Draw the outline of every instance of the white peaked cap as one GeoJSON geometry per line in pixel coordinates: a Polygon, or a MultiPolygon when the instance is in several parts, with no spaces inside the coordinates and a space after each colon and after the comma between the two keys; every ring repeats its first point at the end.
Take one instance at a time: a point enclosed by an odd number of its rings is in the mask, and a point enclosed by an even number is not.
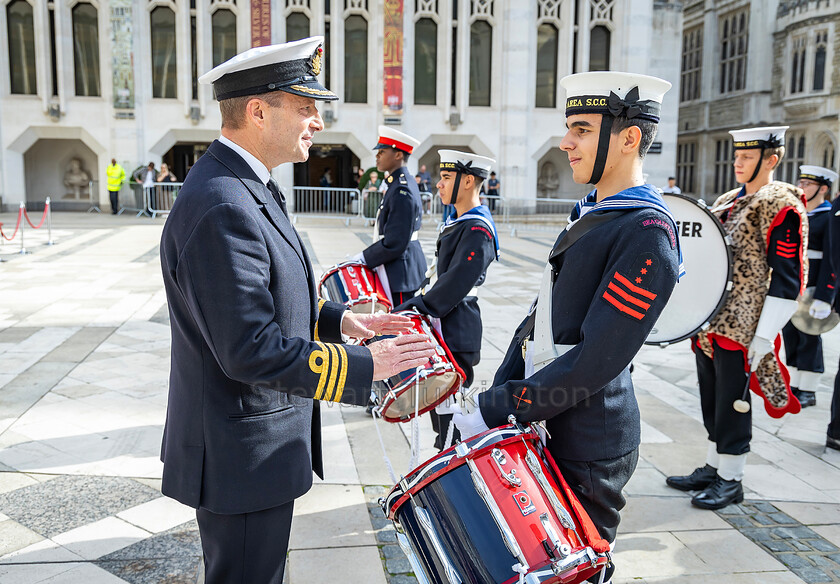
{"type": "Polygon", "coordinates": [[[735,149],[756,149],[773,148],[785,145],[784,142],[785,133],[789,126],[772,126],[768,127],[751,128],[738,130],[732,130],[728,133],[732,135],[735,149]]]}
{"type": "Polygon", "coordinates": [[[318,36],[287,43],[252,48],[237,55],[198,78],[200,84],[213,84],[216,98],[220,100],[240,96],[261,94],[273,91],[282,91],[321,100],[335,100],[339,97],[318,83],[317,77],[321,71],[323,59],[323,36],[318,36]]]}
{"type": "Polygon", "coordinates": [[[612,93],[621,100],[626,100],[632,90],[638,89],[637,102],[625,104],[628,106],[637,105],[641,108],[640,118],[658,122],[660,108],[666,92],[673,86],[670,82],[656,77],[634,73],[607,71],[597,71],[570,75],[560,79],[560,84],[566,91],[566,116],[587,113],[615,114],[615,110],[609,111],[609,99],[605,100],[596,98],[609,98],[612,93]]]}
{"type": "Polygon", "coordinates": [[[395,148],[405,152],[410,155],[416,147],[420,145],[420,141],[400,131],[388,126],[380,125],[378,128],[379,136],[377,144],[373,150],[388,148],[395,148]]]}
{"type": "Polygon", "coordinates": [[[440,159],[440,170],[447,171],[462,172],[476,176],[483,179],[488,177],[492,168],[496,161],[493,159],[475,154],[445,149],[438,152],[440,159]]]}
{"type": "Polygon", "coordinates": [[[823,167],[811,165],[802,165],[799,167],[800,171],[800,179],[803,178],[823,182],[827,182],[829,186],[835,184],[838,178],[838,173],[832,170],[823,167]]]}

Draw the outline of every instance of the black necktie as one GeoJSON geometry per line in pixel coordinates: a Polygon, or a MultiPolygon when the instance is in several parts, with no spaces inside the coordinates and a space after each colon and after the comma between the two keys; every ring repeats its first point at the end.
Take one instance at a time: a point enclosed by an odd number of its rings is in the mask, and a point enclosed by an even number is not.
{"type": "Polygon", "coordinates": [[[284,215],[288,216],[285,198],[274,179],[270,178],[266,186],[272,194],[274,198],[280,207],[284,215]]]}

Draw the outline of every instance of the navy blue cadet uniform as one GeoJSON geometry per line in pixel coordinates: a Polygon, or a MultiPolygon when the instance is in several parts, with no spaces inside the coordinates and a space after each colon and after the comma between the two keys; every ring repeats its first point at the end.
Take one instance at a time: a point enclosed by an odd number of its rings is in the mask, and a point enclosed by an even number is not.
{"type": "MultiPolygon", "coordinates": [[[[829,253],[828,227],[830,211],[830,205],[824,202],[825,208],[819,207],[808,213],[808,252],[819,252],[819,254],[808,253],[809,267],[807,287],[814,287],[814,298],[832,304],[835,295],[834,278],[831,260],[827,257],[829,253]],[[822,257],[813,257],[822,253],[822,257]]],[[[820,335],[811,335],[800,331],[789,321],[782,330],[786,355],[786,364],[800,370],[824,373],[823,349],[820,335]]]]}
{"type": "MultiPolygon", "coordinates": [[[[162,493],[196,509],[199,521],[212,519],[230,526],[217,531],[229,538],[263,542],[264,548],[243,549],[243,575],[216,574],[217,581],[267,582],[266,572],[278,567],[259,563],[265,557],[277,565],[276,551],[287,542],[294,499],[310,490],[313,469],[323,477],[318,404],[312,398],[361,405],[368,401],[374,364],[367,348],[330,343],[339,340],[341,316],[346,306],[317,300],[311,263],[303,244],[281,205],[242,157],[216,140],[189,172],[162,232],[161,262],[171,321],[172,347],[169,400],[161,456],[163,462],[162,493]]],[[[211,549],[220,542],[201,541],[211,549]]]]}
{"type": "MultiPolygon", "coordinates": [[[[828,228],[829,238],[829,245],[824,249],[827,255],[824,259],[829,260],[833,266],[840,266],[840,196],[833,201],[830,212],[828,228]]],[[[838,449],[840,438],[840,370],[835,377],[833,394],[831,406],[831,416],[826,435],[833,440],[832,448],[838,449]]],[[[832,283],[835,291],[840,284],[840,270],[834,268],[835,279],[832,283]]],[[[840,295],[835,294],[833,301],[833,307],[835,311],[840,310],[840,295]]]]}
{"type": "MultiPolygon", "coordinates": [[[[474,378],[474,368],[479,362],[483,328],[477,296],[468,295],[472,288],[484,283],[488,266],[496,257],[496,238],[482,219],[464,219],[444,227],[438,238],[436,250],[438,275],[435,284],[426,292],[398,306],[395,310],[414,308],[419,312],[441,319],[441,330],[444,341],[466,376],[464,386],[469,388],[474,378]]],[[[441,424],[439,416],[433,413],[431,417],[436,434],[435,447],[441,449],[446,436],[448,423],[441,424]]],[[[458,431],[454,430],[453,441],[459,437],[458,431]]],[[[446,419],[451,420],[451,414],[446,419]]]]}
{"type": "Polygon", "coordinates": [[[393,301],[396,305],[410,298],[417,292],[425,278],[427,264],[420,243],[411,237],[421,228],[423,210],[420,196],[416,181],[406,167],[401,167],[386,179],[388,187],[380,206],[377,219],[380,239],[365,249],[363,254],[366,265],[371,268],[384,265],[388,278],[393,301]]]}
{"type": "Polygon", "coordinates": [[[503,425],[510,413],[523,422],[546,420],[549,436],[547,446],[569,484],[604,538],[614,542],[624,500],[621,491],[637,465],[640,440],[640,415],[628,367],[668,301],[677,280],[679,264],[675,225],[665,214],[649,208],[622,212],[606,211],[614,217],[592,228],[559,257],[554,256],[557,244],[549,257],[555,276],[552,289],[552,325],[555,343],[576,346],[526,379],[522,341],[532,335],[533,319],[528,318],[519,326],[489,391],[479,395],[480,413],[489,427],[503,425]]]}

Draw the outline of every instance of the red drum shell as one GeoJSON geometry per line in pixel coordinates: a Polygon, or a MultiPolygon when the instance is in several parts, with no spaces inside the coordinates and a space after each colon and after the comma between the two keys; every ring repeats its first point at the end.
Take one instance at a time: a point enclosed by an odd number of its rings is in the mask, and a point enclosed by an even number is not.
{"type": "Polygon", "coordinates": [[[383,286],[375,272],[365,265],[357,262],[345,262],[328,269],[319,282],[319,295],[325,299],[345,304],[355,313],[390,312],[392,305],[383,286]]]}
{"type": "Polygon", "coordinates": [[[413,328],[405,334],[425,334],[430,338],[436,353],[420,370],[410,369],[382,381],[375,382],[373,388],[379,399],[379,413],[384,420],[395,423],[409,421],[415,416],[416,387],[420,390],[419,415],[431,410],[458,391],[466,378],[463,370],[459,367],[439,332],[434,327],[429,317],[412,310],[394,313],[411,318],[413,328]]]}
{"type": "Polygon", "coordinates": [[[447,582],[444,565],[454,569],[464,581],[494,584],[519,581],[511,566],[524,561],[536,581],[547,584],[573,584],[585,581],[609,562],[608,542],[601,539],[590,519],[566,483],[547,451],[543,449],[536,433],[511,425],[488,431],[467,441],[468,452],[459,454],[454,446],[423,464],[397,484],[382,502],[384,513],[398,526],[398,538],[404,536],[413,567],[424,571],[429,582],[447,582]],[[514,556],[502,535],[502,525],[506,526],[519,548],[520,556],[514,556]],[[435,535],[420,519],[421,514],[429,516],[435,535]],[[485,488],[495,507],[495,513],[480,492],[485,488]],[[558,540],[565,552],[550,551],[558,540]],[[563,508],[558,513],[551,497],[563,508]],[[534,466],[544,480],[541,484],[534,466]],[[516,485],[505,474],[520,482],[516,485]]]}

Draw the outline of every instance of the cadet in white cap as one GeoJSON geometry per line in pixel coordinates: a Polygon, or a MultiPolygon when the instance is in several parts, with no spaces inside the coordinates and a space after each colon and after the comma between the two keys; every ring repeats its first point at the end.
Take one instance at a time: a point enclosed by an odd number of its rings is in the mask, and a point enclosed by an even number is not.
{"type": "MultiPolygon", "coordinates": [[[[824,254],[830,253],[828,228],[831,204],[827,199],[838,176],[834,171],[818,166],[801,165],[798,185],[803,191],[808,219],[808,281],[806,289],[813,299],[809,308],[810,317],[821,320],[831,315],[831,307],[835,294],[832,261],[823,261],[824,254]]],[[[816,405],[816,392],[824,367],[821,336],[805,333],[796,328],[792,322],[787,322],[782,331],[785,347],[786,363],[790,376],[790,387],[802,408],[816,405]]]]}
{"type": "Polygon", "coordinates": [[[375,226],[375,241],[355,258],[375,270],[390,294],[393,304],[397,305],[414,296],[424,280],[427,264],[418,237],[422,222],[423,208],[416,180],[405,165],[420,142],[411,136],[387,126],[379,126],[379,137],[375,148],[378,171],[390,173],[386,181],[387,189],[378,210],[375,226]]]}
{"type": "Polygon", "coordinates": [[[621,492],[636,467],[640,440],[640,416],[628,367],[668,301],[679,274],[679,251],[675,223],[657,188],[643,181],[643,159],[655,135],[663,96],[670,86],[667,81],[633,73],[595,72],[568,76],[560,82],[567,92],[566,119],[568,130],[559,147],[568,155],[575,182],[592,182],[596,188],[573,210],[570,226],[562,232],[549,255],[535,308],[521,323],[489,390],[478,395],[479,410],[455,414],[453,420],[464,439],[488,427],[503,425],[511,413],[523,422],[546,420],[549,437],[546,446],[604,539],[613,542],[625,502],[621,492]]]}
{"type": "MultiPolygon", "coordinates": [[[[411,308],[440,320],[442,335],[455,360],[465,374],[464,388],[470,387],[474,377],[474,366],[479,364],[482,334],[482,325],[476,287],[485,281],[486,271],[492,261],[498,258],[499,243],[495,225],[488,208],[480,204],[480,186],[488,177],[495,160],[474,154],[440,149],[440,180],[436,186],[444,204],[454,206],[455,212],[444,223],[437,241],[435,262],[432,271],[437,275],[432,287],[394,309],[406,310],[411,308]]],[[[429,413],[436,433],[435,447],[442,451],[453,414],[433,411],[429,413]]],[[[453,441],[458,438],[457,432],[453,432],[453,441]]]]}
{"type": "Polygon", "coordinates": [[[800,411],[800,404],[789,392],[778,358],[779,332],[797,308],[797,297],[803,288],[807,261],[804,257],[808,239],[808,223],[799,187],[773,180],[773,173],[784,154],[784,137],[787,126],[775,126],[731,131],[735,148],[734,167],[736,180],[744,185],[719,197],[711,210],[721,221],[730,240],[733,257],[733,286],[725,303],[708,328],[693,339],[704,423],[708,436],[707,464],[688,475],[667,477],[667,484],[680,490],[701,492],[692,498],[692,505],[705,509],[717,509],[743,500],[742,479],[751,438],[750,388],[764,398],[766,412],[773,417],[800,411]]]}
{"type": "Polygon", "coordinates": [[[171,321],[172,353],[168,409],[162,449],[163,493],[195,509],[204,553],[206,584],[282,584],[294,500],[310,488],[313,470],[323,477],[317,399],[362,405],[368,400],[371,382],[424,363],[432,353],[423,337],[414,334],[404,345],[398,337],[366,347],[340,345],[343,333],[360,339],[404,329],[408,320],[393,316],[353,315],[341,304],[317,301],[312,267],[303,243],[287,215],[284,198],[269,172],[281,163],[306,161],[313,134],[324,128],[315,101],[337,98],[317,81],[322,61],[321,37],[248,50],[200,77],[201,83],[212,83],[221,108],[222,134],[190,170],[164,228],[161,243],[161,262],[171,321]]]}

